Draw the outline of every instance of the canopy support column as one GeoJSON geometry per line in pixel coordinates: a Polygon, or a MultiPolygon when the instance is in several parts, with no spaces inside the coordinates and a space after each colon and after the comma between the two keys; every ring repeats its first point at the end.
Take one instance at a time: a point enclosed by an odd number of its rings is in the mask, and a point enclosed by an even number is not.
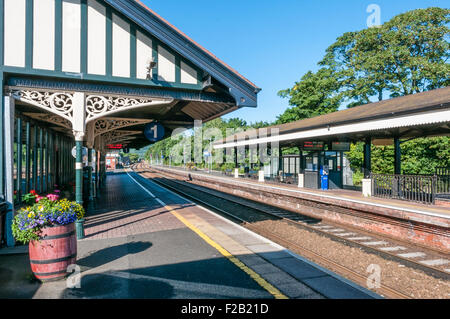
{"type": "Polygon", "coordinates": [[[92,148],[88,148],[88,182],[87,184],[88,186],[89,200],[93,200],[94,196],[93,193],[92,178],[93,174],[93,164],[92,159],[93,161],[92,153],[93,149],[92,148]]]}
{"type": "Polygon", "coordinates": [[[15,241],[12,234],[12,224],[14,216],[14,138],[15,106],[15,100],[10,96],[4,96],[4,115],[3,119],[5,151],[4,149],[5,159],[5,184],[6,188],[5,193],[7,208],[4,228],[6,236],[6,243],[9,248],[15,245],[15,241]]]}
{"type": "Polygon", "coordinates": [[[401,174],[401,143],[399,138],[397,137],[395,138],[394,139],[394,174],[399,175],[401,174]]]}
{"type": "Polygon", "coordinates": [[[78,204],[83,204],[83,143],[85,135],[86,128],[85,109],[85,93],[74,93],[73,102],[73,133],[75,137],[76,147],[76,161],[75,165],[76,189],[75,197],[78,204]]]}
{"type": "Polygon", "coordinates": [[[366,178],[370,178],[371,170],[371,139],[372,138],[368,137],[365,139],[364,150],[364,168],[363,166],[364,172],[364,177],[366,178]]]}

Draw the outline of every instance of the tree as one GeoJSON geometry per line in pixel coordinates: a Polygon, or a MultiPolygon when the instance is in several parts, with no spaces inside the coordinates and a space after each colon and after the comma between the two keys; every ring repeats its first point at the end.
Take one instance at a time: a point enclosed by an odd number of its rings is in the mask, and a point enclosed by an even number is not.
{"type": "Polygon", "coordinates": [[[139,159],[139,155],[134,153],[130,153],[129,155],[128,153],[128,156],[131,162],[134,163],[138,161],[139,159]]]}
{"type": "Polygon", "coordinates": [[[342,99],[342,95],[337,92],[339,89],[339,82],[331,68],[321,68],[318,72],[314,73],[310,71],[302,77],[300,81],[296,83],[293,88],[278,92],[281,97],[290,97],[289,104],[295,107],[290,108],[284,113],[278,116],[276,123],[281,124],[287,123],[324,114],[333,112],[338,109],[342,99]]]}
{"type": "MultiPolygon", "coordinates": [[[[278,92],[281,97],[289,98],[291,107],[278,117],[277,123],[286,123],[335,111],[342,105],[349,107],[370,103],[374,98],[380,101],[388,96],[395,97],[417,93],[450,85],[450,66],[448,62],[450,54],[449,34],[450,10],[436,7],[425,9],[419,9],[400,14],[381,26],[354,32],[348,32],[337,38],[336,42],[329,46],[324,57],[319,63],[320,68],[318,72],[308,72],[291,88],[278,92]]],[[[402,152],[403,172],[409,174],[431,174],[437,166],[450,166],[450,156],[448,148],[450,139],[446,136],[436,138],[421,138],[402,144],[402,152]]],[[[372,158],[372,168],[375,173],[393,173],[393,147],[389,146],[373,147],[372,158]]],[[[352,151],[347,154],[354,170],[362,166],[362,144],[358,143],[352,147],[352,151]]]]}
{"type": "Polygon", "coordinates": [[[326,50],[326,55],[319,65],[332,69],[335,75],[340,81],[339,90],[341,90],[351,106],[369,103],[371,97],[376,97],[379,101],[383,100],[384,93],[389,93],[391,97],[411,94],[450,85],[450,66],[447,62],[450,56],[450,45],[448,41],[449,34],[450,10],[441,8],[416,9],[399,15],[379,27],[368,28],[358,32],[347,32],[326,50]]]}

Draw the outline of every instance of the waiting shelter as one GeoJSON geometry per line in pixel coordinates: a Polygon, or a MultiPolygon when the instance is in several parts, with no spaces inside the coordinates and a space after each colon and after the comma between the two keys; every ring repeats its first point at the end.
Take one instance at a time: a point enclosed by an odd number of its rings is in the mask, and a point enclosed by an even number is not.
{"type": "MultiPolygon", "coordinates": [[[[279,159],[270,161],[271,168],[265,170],[265,174],[269,172],[281,174],[288,173],[298,175],[298,182],[300,187],[315,188],[324,188],[322,184],[323,176],[327,176],[327,182],[326,189],[342,188],[344,176],[343,164],[344,160],[343,153],[350,150],[350,143],[364,142],[364,169],[363,192],[369,197],[377,188],[377,178],[386,181],[383,177],[372,174],[371,163],[371,144],[382,145],[394,145],[395,149],[394,163],[395,169],[394,175],[389,178],[390,185],[383,185],[391,197],[399,189],[392,191],[393,185],[392,181],[402,174],[401,165],[401,141],[422,137],[443,136],[450,136],[450,87],[429,91],[368,104],[286,124],[260,129],[255,133],[244,132],[235,134],[215,143],[214,149],[235,149],[234,154],[238,154],[240,149],[254,147],[270,147],[270,143],[276,143],[281,148],[294,147],[299,149],[298,155],[283,156],[281,150],[278,155],[279,159]]],[[[424,189],[423,182],[432,188],[433,179],[421,179],[416,188],[424,189]]],[[[443,192],[450,193],[447,180],[443,192]]],[[[416,181],[407,181],[405,188],[411,189],[410,184],[416,181]]],[[[417,195],[418,191],[412,190],[411,196],[417,195]]],[[[268,163],[260,163],[262,167],[268,163]]],[[[279,180],[284,177],[278,176],[279,180]]]]}

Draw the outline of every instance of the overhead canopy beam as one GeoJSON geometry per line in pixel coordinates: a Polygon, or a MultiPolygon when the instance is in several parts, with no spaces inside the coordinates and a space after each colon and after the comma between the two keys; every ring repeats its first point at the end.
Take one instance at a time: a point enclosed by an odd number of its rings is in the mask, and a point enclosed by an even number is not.
{"type": "MultiPolygon", "coordinates": [[[[381,119],[358,122],[351,124],[332,126],[296,132],[292,133],[282,134],[275,136],[256,138],[249,140],[238,139],[238,141],[230,143],[217,142],[214,146],[215,149],[228,148],[237,146],[252,145],[264,143],[298,141],[302,140],[313,139],[322,140],[320,139],[341,138],[344,136],[354,136],[360,134],[381,137],[379,132],[387,129],[415,127],[435,125],[440,128],[445,122],[450,122],[450,109],[445,109],[440,111],[426,112],[401,116],[388,117],[381,119]]],[[[268,128],[269,133],[272,129],[268,128]]]]}

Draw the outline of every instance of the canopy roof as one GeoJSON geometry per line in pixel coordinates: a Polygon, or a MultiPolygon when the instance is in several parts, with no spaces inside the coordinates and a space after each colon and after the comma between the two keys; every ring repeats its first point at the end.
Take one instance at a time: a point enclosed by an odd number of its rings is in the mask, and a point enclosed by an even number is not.
{"type": "Polygon", "coordinates": [[[222,141],[216,142],[215,148],[232,147],[237,145],[235,141],[239,141],[238,145],[247,145],[262,143],[269,141],[278,141],[282,144],[294,144],[299,140],[314,139],[319,141],[342,140],[354,141],[361,140],[367,137],[380,138],[387,138],[398,137],[405,138],[444,135],[450,135],[450,87],[446,87],[421,93],[400,97],[360,106],[328,114],[281,125],[272,126],[264,129],[257,130],[257,137],[253,137],[244,132],[227,137],[226,142],[222,141]],[[264,138],[271,135],[272,137],[264,138]]]}

